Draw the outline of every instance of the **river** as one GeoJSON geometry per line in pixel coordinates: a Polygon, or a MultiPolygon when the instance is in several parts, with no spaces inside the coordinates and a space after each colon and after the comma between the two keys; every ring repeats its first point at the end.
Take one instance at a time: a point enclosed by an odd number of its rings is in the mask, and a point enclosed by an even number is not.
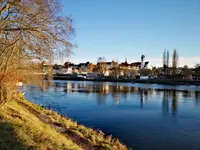
{"type": "Polygon", "coordinates": [[[79,123],[95,129],[100,129],[107,134],[111,134],[115,137],[117,137],[126,145],[135,150],[185,150],[200,150],[200,86],[171,86],[167,85],[145,84],[120,83],[100,82],[78,81],[54,81],[56,82],[52,85],[46,82],[45,85],[46,90],[42,91],[39,87],[25,85],[21,90],[25,92],[25,98],[32,102],[51,108],[65,116],[71,118],[79,123]]]}

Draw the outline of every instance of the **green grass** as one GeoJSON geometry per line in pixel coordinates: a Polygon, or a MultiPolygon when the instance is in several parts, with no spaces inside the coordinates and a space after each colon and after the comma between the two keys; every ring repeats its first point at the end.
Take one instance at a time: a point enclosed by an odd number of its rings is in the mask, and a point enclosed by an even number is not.
{"type": "Polygon", "coordinates": [[[114,139],[110,136],[106,137],[104,136],[103,132],[94,130],[78,124],[70,119],[62,117],[61,115],[53,111],[44,109],[42,106],[39,106],[27,101],[19,94],[15,100],[10,101],[2,107],[0,109],[0,150],[13,150],[11,149],[20,150],[68,150],[91,149],[125,150],[128,148],[119,142],[119,140],[114,139]]]}

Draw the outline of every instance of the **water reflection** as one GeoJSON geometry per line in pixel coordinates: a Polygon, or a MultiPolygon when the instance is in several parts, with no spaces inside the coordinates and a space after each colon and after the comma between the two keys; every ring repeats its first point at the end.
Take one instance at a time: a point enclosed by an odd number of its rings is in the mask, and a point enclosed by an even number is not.
{"type": "Polygon", "coordinates": [[[106,98],[107,94],[105,93],[98,93],[96,96],[97,100],[97,104],[100,105],[105,105],[106,103],[106,98]]]}
{"type": "Polygon", "coordinates": [[[140,105],[141,103],[141,108],[143,108],[143,105],[146,104],[147,104],[148,100],[148,94],[149,96],[148,91],[152,91],[149,89],[143,89],[139,88],[140,94],[140,103],[141,101],[140,105]]]}
{"type": "MultiPolygon", "coordinates": [[[[49,83],[46,82],[42,83],[42,91],[45,90],[49,90],[53,92],[64,92],[68,94],[76,92],[86,94],[86,95],[95,94],[96,96],[96,100],[98,105],[106,105],[110,95],[114,105],[115,104],[118,105],[121,101],[125,101],[126,102],[128,98],[128,96],[132,95],[134,96],[134,95],[138,97],[137,99],[133,99],[139,102],[137,103],[140,103],[140,107],[143,108],[145,104],[147,104],[151,97],[159,96],[163,97],[162,100],[162,110],[163,114],[167,114],[169,113],[175,115],[177,115],[176,114],[178,110],[178,103],[179,99],[184,99],[185,102],[192,101],[190,100],[194,101],[195,106],[199,108],[200,102],[200,91],[178,90],[173,89],[155,88],[145,88],[132,86],[128,85],[118,84],[111,84],[106,82],[102,83],[82,82],[55,82],[54,87],[53,85],[49,83]]],[[[44,99],[44,93],[41,93],[39,100],[40,98],[40,100],[44,99]]],[[[34,91],[36,87],[32,87],[29,91],[34,91]]],[[[52,107],[51,104],[49,104],[49,107],[52,107]]],[[[52,105],[56,105],[58,104],[54,104],[52,105]]],[[[48,103],[50,103],[49,100],[48,103]]]]}
{"type": "Polygon", "coordinates": [[[168,90],[164,90],[163,93],[163,104],[162,102],[163,110],[163,114],[165,114],[169,112],[169,99],[168,101],[169,97],[169,91],[168,90]]]}
{"type": "Polygon", "coordinates": [[[195,92],[195,105],[198,107],[200,104],[200,92],[196,91],[195,92]]]}
{"type": "Polygon", "coordinates": [[[172,93],[172,113],[175,114],[177,113],[177,94],[175,90],[173,90],[172,93]]]}
{"type": "MultiPolygon", "coordinates": [[[[170,106],[169,106],[171,102],[171,112],[174,116],[177,112],[178,98],[178,94],[176,93],[182,92],[184,91],[169,90],[165,89],[162,90],[163,91],[163,100],[162,104],[163,108],[162,106],[163,110],[163,114],[169,113],[170,106]]],[[[160,92],[161,90],[157,90],[160,92]]]]}
{"type": "Polygon", "coordinates": [[[170,86],[147,84],[115,83],[87,82],[83,81],[79,82],[75,81],[66,81],[62,82],[58,81],[52,86],[47,83],[43,83],[47,91],[42,91],[37,87],[27,87],[25,96],[28,99],[38,104],[41,104],[50,109],[57,111],[63,115],[73,118],[75,120],[80,121],[81,124],[88,125],[95,128],[99,128],[108,133],[120,138],[124,143],[136,149],[171,149],[190,149],[191,144],[200,147],[199,143],[200,131],[199,133],[200,119],[199,115],[200,111],[199,107],[200,105],[200,87],[190,86],[170,86]]]}
{"type": "Polygon", "coordinates": [[[146,103],[147,104],[151,96],[159,96],[163,95],[162,106],[162,108],[163,114],[168,113],[176,114],[178,110],[178,101],[180,97],[186,98],[184,99],[187,100],[187,98],[194,98],[195,96],[195,105],[198,107],[200,103],[200,91],[177,90],[171,89],[161,89],[145,88],[115,84],[111,84],[106,82],[102,83],[96,83],[98,84],[93,83],[79,82],[66,82],[64,83],[60,82],[56,82],[54,88],[54,92],[58,91],[62,88],[63,91],[67,93],[79,92],[84,93],[87,95],[96,93],[97,104],[100,105],[106,105],[106,101],[108,96],[109,96],[110,94],[114,104],[120,104],[121,99],[122,100],[127,101],[127,95],[132,94],[138,95],[141,96],[137,99],[140,100],[140,103],[142,109],[146,103]]]}

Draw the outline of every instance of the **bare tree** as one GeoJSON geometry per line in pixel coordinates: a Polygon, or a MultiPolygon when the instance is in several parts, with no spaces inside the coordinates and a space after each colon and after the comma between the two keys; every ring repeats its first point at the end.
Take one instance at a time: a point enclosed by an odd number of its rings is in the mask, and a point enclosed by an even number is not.
{"type": "Polygon", "coordinates": [[[184,65],[182,69],[181,74],[182,74],[184,79],[191,79],[192,74],[192,70],[186,65],[184,65]]]}
{"type": "Polygon", "coordinates": [[[119,64],[118,60],[112,60],[111,64],[112,68],[110,69],[112,69],[111,76],[115,78],[118,78],[119,77],[122,70],[119,66],[119,64]]]}
{"type": "Polygon", "coordinates": [[[97,62],[106,62],[106,58],[103,56],[104,57],[99,57],[97,58],[97,62]]]}
{"type": "Polygon", "coordinates": [[[167,50],[166,59],[167,72],[167,75],[169,75],[169,61],[170,57],[169,54],[169,50],[167,50]]]}
{"type": "Polygon", "coordinates": [[[74,46],[70,41],[70,37],[74,35],[74,30],[72,27],[72,20],[69,16],[63,17],[59,16],[58,14],[61,10],[58,0],[1,0],[0,3],[0,57],[0,103],[3,103],[11,98],[15,92],[16,86],[16,82],[22,80],[28,83],[33,79],[33,75],[37,75],[37,79],[41,73],[42,66],[34,63],[34,60],[46,61],[50,64],[54,55],[62,56],[71,52],[71,50],[74,46]]]}
{"type": "Polygon", "coordinates": [[[87,68],[88,72],[92,73],[94,68],[95,68],[95,65],[91,63],[90,62],[87,66],[87,68]]]}
{"type": "Polygon", "coordinates": [[[197,78],[199,78],[200,72],[200,64],[196,64],[195,69],[195,74],[197,78]]]}
{"type": "Polygon", "coordinates": [[[167,50],[165,49],[163,53],[163,70],[166,75],[170,74],[169,73],[169,50],[167,50]]]}
{"type": "Polygon", "coordinates": [[[152,70],[152,74],[155,76],[159,76],[161,74],[162,70],[163,69],[159,68],[153,67],[152,70]]]}
{"type": "Polygon", "coordinates": [[[105,72],[106,68],[106,61],[105,57],[98,57],[97,60],[97,64],[96,68],[97,66],[97,70],[102,76],[104,72],[105,72]]]}
{"type": "Polygon", "coordinates": [[[174,77],[177,73],[178,61],[178,54],[175,48],[172,55],[172,74],[174,77]]]}
{"type": "Polygon", "coordinates": [[[167,56],[166,48],[163,53],[163,68],[166,64],[166,60],[167,56]]]}

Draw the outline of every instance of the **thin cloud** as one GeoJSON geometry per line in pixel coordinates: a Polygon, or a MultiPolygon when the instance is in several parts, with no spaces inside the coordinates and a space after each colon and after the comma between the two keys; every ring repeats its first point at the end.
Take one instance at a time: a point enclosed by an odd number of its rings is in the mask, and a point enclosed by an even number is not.
{"type": "MultiPolygon", "coordinates": [[[[186,65],[190,67],[194,67],[196,64],[200,64],[200,57],[179,57],[178,65],[181,66],[182,66],[186,65]]],[[[162,58],[149,58],[148,60],[150,63],[150,65],[158,67],[161,67],[162,65],[162,58]]],[[[170,65],[172,61],[171,60],[170,58],[170,65]]]]}

